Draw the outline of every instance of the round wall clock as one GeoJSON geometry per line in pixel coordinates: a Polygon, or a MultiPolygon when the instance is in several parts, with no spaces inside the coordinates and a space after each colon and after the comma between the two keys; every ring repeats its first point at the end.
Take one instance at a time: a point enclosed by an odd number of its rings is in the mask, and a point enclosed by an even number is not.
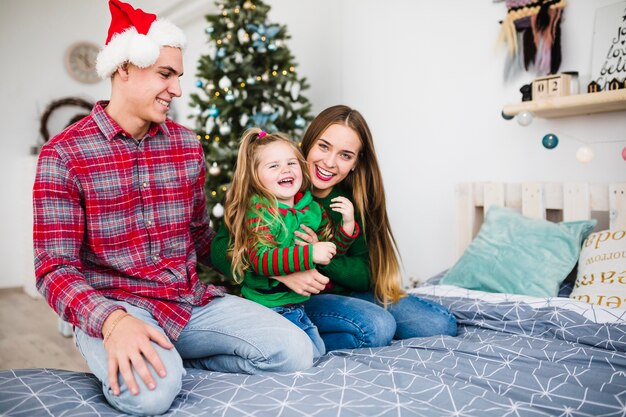
{"type": "Polygon", "coordinates": [[[65,63],[68,73],[76,80],[83,83],[94,83],[99,81],[100,79],[96,71],[96,58],[99,52],[99,46],[91,42],[82,41],[73,44],[68,48],[65,57],[65,63]]]}

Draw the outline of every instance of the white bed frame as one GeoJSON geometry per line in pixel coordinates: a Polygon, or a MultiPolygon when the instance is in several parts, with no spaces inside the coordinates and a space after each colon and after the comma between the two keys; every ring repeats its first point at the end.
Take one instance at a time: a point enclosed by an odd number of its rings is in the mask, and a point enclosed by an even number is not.
{"type": "Polygon", "coordinates": [[[487,208],[493,205],[517,209],[526,217],[545,219],[556,222],[597,218],[598,222],[597,230],[610,229],[626,229],[626,183],[595,184],[579,183],[530,183],[512,184],[485,182],[459,184],[457,189],[459,235],[459,257],[479,231],[487,208]]]}

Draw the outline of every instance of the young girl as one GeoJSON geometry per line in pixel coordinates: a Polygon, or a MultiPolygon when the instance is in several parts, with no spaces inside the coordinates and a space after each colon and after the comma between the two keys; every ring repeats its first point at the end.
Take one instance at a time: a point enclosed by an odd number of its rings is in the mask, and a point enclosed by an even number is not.
{"type": "Polygon", "coordinates": [[[231,274],[242,286],[241,292],[243,296],[275,310],[304,330],[310,337],[316,349],[315,356],[320,356],[325,353],[324,343],[317,329],[305,314],[302,303],[310,298],[310,294],[296,292],[281,283],[278,277],[297,272],[313,269],[318,265],[327,265],[334,256],[344,254],[358,234],[352,203],[346,198],[340,197],[333,202],[330,208],[341,215],[340,223],[331,232],[331,225],[322,206],[314,201],[309,190],[310,183],[305,161],[297,145],[280,133],[269,134],[255,127],[245,132],[242,138],[232,183],[226,199],[224,222],[232,237],[229,251],[232,261],[231,274]],[[305,245],[296,245],[294,233],[303,225],[316,232],[317,242],[305,245]],[[250,269],[254,274],[246,273],[250,269]]]}

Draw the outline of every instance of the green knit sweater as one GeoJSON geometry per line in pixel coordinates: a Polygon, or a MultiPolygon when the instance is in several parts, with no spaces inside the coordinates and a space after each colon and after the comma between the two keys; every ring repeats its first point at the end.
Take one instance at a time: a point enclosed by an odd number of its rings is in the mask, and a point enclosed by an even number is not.
{"type": "MultiPolygon", "coordinates": [[[[312,245],[300,246],[295,244],[295,237],[293,232],[300,229],[300,225],[304,224],[320,234],[328,222],[325,211],[320,203],[314,201],[309,191],[298,195],[293,208],[279,203],[277,208],[271,207],[267,201],[257,196],[252,197],[252,207],[247,214],[247,223],[265,235],[261,242],[255,242],[254,246],[247,248],[251,270],[245,273],[241,290],[244,297],[269,307],[305,302],[309,298],[298,294],[270,276],[284,275],[317,267],[312,258],[312,245]],[[272,215],[277,209],[279,221],[272,215]]],[[[211,255],[214,267],[231,278],[232,266],[226,255],[230,238],[226,228],[223,224],[211,245],[211,255]]],[[[351,236],[346,235],[341,226],[341,215],[333,220],[334,227],[332,241],[337,247],[337,255],[332,259],[337,259],[347,252],[354,241],[359,235],[358,230],[351,236]]]]}

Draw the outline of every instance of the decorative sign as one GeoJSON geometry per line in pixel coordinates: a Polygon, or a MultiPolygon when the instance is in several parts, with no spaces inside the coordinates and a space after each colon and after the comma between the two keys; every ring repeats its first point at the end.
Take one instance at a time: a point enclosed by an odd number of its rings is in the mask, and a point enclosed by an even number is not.
{"type": "Polygon", "coordinates": [[[622,1],[618,3],[597,9],[595,18],[592,56],[591,79],[597,83],[600,90],[604,91],[608,89],[609,83],[614,79],[623,82],[626,78],[626,1],[622,1]]]}

